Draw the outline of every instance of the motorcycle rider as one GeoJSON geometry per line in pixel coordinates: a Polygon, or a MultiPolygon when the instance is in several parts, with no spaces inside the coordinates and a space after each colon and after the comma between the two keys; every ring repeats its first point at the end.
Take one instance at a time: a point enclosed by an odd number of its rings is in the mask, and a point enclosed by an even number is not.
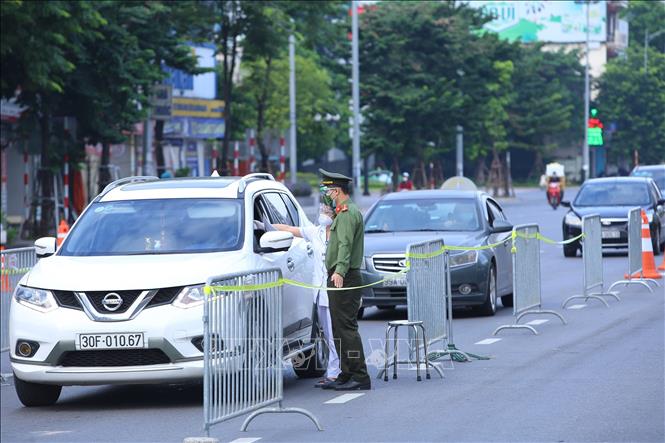
{"type": "MultiPolygon", "coordinates": [[[[551,176],[547,176],[547,189],[549,190],[549,185],[555,183],[559,185],[560,198],[562,201],[564,192],[561,179],[558,175],[556,171],[553,171],[551,176]]],[[[549,200],[549,192],[550,191],[546,191],[546,195],[548,202],[549,200]]]]}

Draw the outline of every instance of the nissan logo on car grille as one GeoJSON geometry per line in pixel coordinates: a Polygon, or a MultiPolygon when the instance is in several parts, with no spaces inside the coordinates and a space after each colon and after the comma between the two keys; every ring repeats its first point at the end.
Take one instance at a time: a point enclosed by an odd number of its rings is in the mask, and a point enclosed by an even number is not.
{"type": "Polygon", "coordinates": [[[108,293],[102,300],[102,305],[109,311],[115,311],[121,307],[123,300],[119,294],[115,293],[108,293]]]}
{"type": "Polygon", "coordinates": [[[398,263],[399,266],[403,268],[407,267],[406,266],[406,260],[400,260],[398,263]]]}

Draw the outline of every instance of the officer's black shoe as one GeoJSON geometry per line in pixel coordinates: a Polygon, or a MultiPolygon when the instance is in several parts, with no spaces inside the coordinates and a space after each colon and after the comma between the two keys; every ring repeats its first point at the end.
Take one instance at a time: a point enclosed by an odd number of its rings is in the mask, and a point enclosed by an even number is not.
{"type": "Polygon", "coordinates": [[[336,389],[336,387],[346,383],[350,380],[344,380],[339,377],[336,380],[324,383],[321,387],[322,389],[331,390],[332,390],[336,389]]]}
{"type": "Polygon", "coordinates": [[[371,382],[369,381],[363,382],[359,382],[354,380],[350,380],[347,382],[336,386],[333,388],[337,391],[346,391],[367,390],[371,390],[371,382]]]}

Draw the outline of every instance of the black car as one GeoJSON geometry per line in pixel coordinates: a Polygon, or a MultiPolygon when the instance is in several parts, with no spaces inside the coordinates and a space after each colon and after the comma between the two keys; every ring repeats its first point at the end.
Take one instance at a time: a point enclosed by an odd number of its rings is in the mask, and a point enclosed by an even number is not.
{"type": "MultiPolygon", "coordinates": [[[[602,234],[602,247],[607,248],[628,248],[628,234],[627,229],[628,211],[633,208],[640,207],[644,209],[649,221],[654,254],[659,254],[665,241],[665,200],[653,179],[646,177],[612,177],[606,178],[591,179],[584,182],[573,202],[562,201],[562,205],[571,208],[564,217],[562,224],[564,241],[580,235],[582,228],[582,217],[586,215],[597,214],[601,216],[602,234]]],[[[564,257],[574,257],[581,248],[579,241],[563,246],[564,257]]]]}
{"type": "MultiPolygon", "coordinates": [[[[452,302],[454,307],[473,307],[483,315],[495,315],[498,296],[504,306],[512,306],[512,286],[511,225],[499,204],[486,193],[478,191],[422,190],[387,194],[375,203],[365,216],[365,259],[361,271],[365,283],[375,282],[404,269],[406,265],[405,252],[408,244],[443,237],[446,245],[478,247],[500,242],[498,247],[478,251],[472,250],[451,252],[451,274],[452,302]]],[[[379,285],[363,289],[363,307],[372,306],[387,309],[406,304],[406,278],[388,280],[379,285]]]]}

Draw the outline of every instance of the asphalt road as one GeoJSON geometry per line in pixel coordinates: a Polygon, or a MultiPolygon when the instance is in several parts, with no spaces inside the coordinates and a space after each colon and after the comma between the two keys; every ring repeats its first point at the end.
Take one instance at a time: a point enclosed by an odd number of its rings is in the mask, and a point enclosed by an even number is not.
{"type": "MultiPolygon", "coordinates": [[[[340,397],[340,393],[313,389],[311,380],[298,380],[288,368],[284,374],[284,406],[307,408],[317,416],[325,430],[319,433],[303,415],[275,414],[258,417],[245,433],[239,431],[243,417],[213,427],[211,435],[225,442],[280,441],[327,442],[350,441],[535,441],[578,442],[584,441],[665,442],[665,291],[662,287],[651,293],[639,287],[621,288],[621,302],[609,299],[610,309],[593,300],[572,303],[576,309],[560,310],[563,299],[582,290],[582,258],[564,258],[560,247],[542,244],[541,256],[543,308],[559,311],[569,323],[565,326],[554,316],[533,316],[532,320],[548,320],[534,327],[541,333],[537,337],[524,330],[508,330],[495,337],[491,334],[498,325],[512,323],[512,309],[501,308],[495,317],[475,317],[463,311],[455,311],[454,330],[455,345],[465,351],[492,358],[464,363],[442,362],[445,377],[416,382],[414,371],[401,369],[399,379],[386,382],[373,378],[373,389],[344,403],[325,403],[340,397]],[[490,344],[478,344],[492,338],[501,339],[490,344]]],[[[57,405],[43,408],[22,408],[10,383],[1,387],[0,436],[2,442],[182,441],[184,437],[203,436],[201,386],[65,387],[57,405]]],[[[523,191],[514,199],[501,201],[512,223],[538,222],[544,235],[560,241],[563,207],[553,212],[540,191],[523,191]]],[[[381,346],[386,320],[406,318],[406,310],[382,311],[371,308],[360,324],[367,354],[381,346]]],[[[606,286],[621,278],[628,267],[625,253],[604,256],[604,271],[606,286]]],[[[370,373],[375,377],[378,369],[370,365],[370,373]]],[[[6,372],[6,356],[4,352],[2,372],[6,372]]]]}

